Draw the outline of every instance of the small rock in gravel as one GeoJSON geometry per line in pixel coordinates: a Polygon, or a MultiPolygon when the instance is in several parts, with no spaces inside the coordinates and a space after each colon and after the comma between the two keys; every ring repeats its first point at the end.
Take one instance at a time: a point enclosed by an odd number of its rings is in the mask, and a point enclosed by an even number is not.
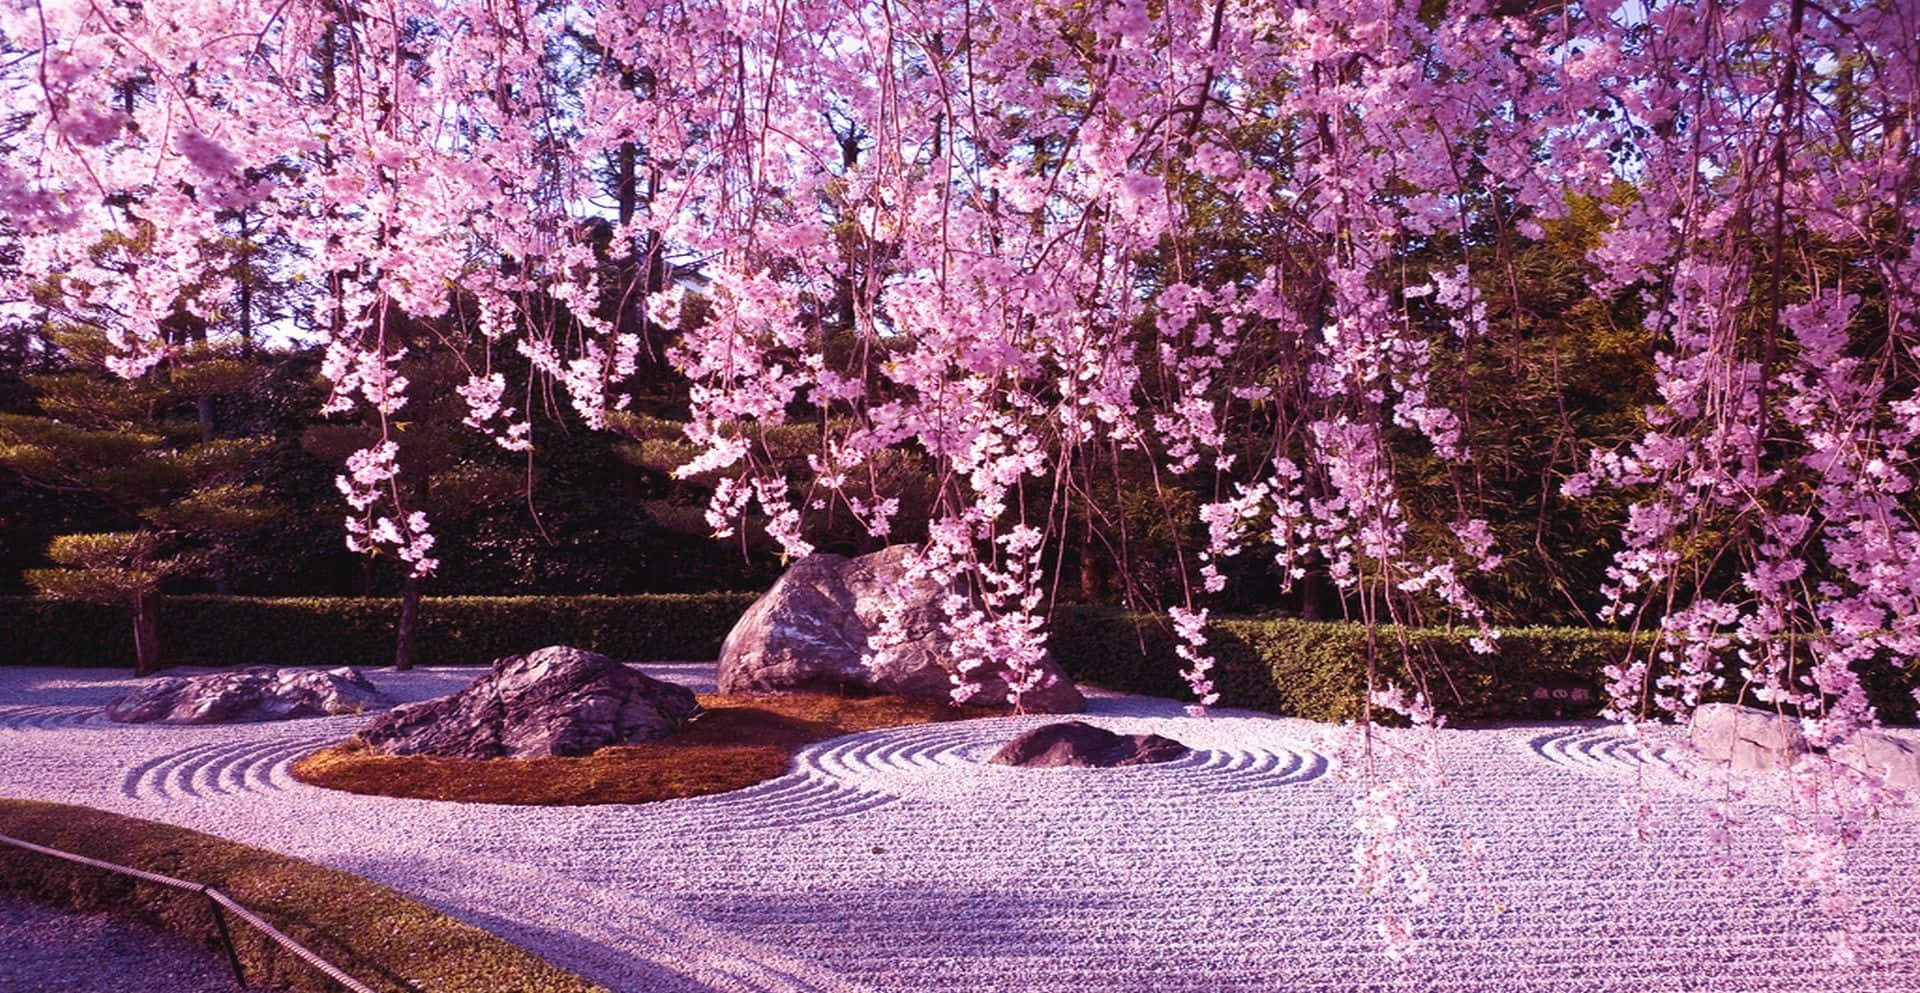
{"type": "Polygon", "coordinates": [[[348,667],[325,671],[254,667],[190,677],[155,677],[107,707],[107,716],[114,721],[129,723],[204,724],[253,722],[359,713],[387,705],[388,701],[365,676],[348,667]]]}
{"type": "Polygon", "coordinates": [[[1178,741],[1154,734],[1122,735],[1078,721],[1045,725],[1018,736],[994,754],[989,761],[996,764],[1024,767],[1120,767],[1171,761],[1188,753],[1188,747],[1178,741]]]}

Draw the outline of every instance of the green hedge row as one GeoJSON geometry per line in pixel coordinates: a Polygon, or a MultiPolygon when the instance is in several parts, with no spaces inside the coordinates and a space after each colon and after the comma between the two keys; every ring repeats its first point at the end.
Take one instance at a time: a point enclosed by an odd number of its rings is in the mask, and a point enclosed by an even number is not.
{"type": "MultiPolygon", "coordinates": [[[[1376,655],[1384,679],[1410,686],[1400,638],[1426,674],[1438,708],[1453,723],[1597,715],[1605,696],[1602,668],[1626,658],[1634,642],[1624,633],[1560,628],[1503,629],[1494,654],[1472,652],[1468,631],[1387,628],[1377,632],[1376,655]]],[[[1223,705],[1328,721],[1356,719],[1362,702],[1368,646],[1365,628],[1357,624],[1280,619],[1224,619],[1208,625],[1208,646],[1216,660],[1212,675],[1223,705]]],[[[1074,678],[1116,689],[1190,700],[1165,618],[1083,608],[1056,613],[1051,630],[1052,652],[1074,678]]],[[[1916,706],[1910,691],[1920,683],[1920,671],[1902,674],[1882,669],[1863,681],[1883,721],[1915,724],[1916,706]]]]}
{"type": "MultiPolygon", "coordinates": [[[[724,637],[755,597],[754,593],[604,597],[455,597],[422,599],[421,664],[475,664],[553,644],[569,644],[628,659],[713,659],[724,637]]],[[[392,662],[399,601],[369,598],[250,598],[179,596],[166,598],[161,612],[162,645],[168,665],[384,665],[392,662]]],[[[134,662],[130,612],[121,608],[26,597],[0,597],[0,664],[131,668],[134,662]]]]}
{"type": "MultiPolygon", "coordinates": [[[[626,659],[714,659],[728,631],[756,597],[750,593],[605,597],[449,597],[422,601],[421,664],[477,664],[551,644],[570,644],[626,659]]],[[[1377,633],[1383,677],[1408,686],[1400,639],[1422,660],[1439,708],[1454,722],[1594,715],[1603,697],[1601,668],[1626,658],[1632,642],[1622,633],[1576,629],[1505,629],[1493,655],[1474,654],[1463,631],[1388,628],[1377,633]]],[[[162,644],[169,664],[384,665],[390,663],[399,603],[389,599],[168,597],[162,611],[162,644]]],[[[1357,624],[1276,619],[1222,619],[1208,628],[1221,704],[1333,722],[1357,717],[1365,681],[1366,631],[1357,624]]],[[[1072,677],[1112,688],[1180,699],[1190,698],[1164,617],[1097,608],[1062,607],[1051,620],[1051,649],[1072,677]]],[[[0,598],[0,664],[132,668],[131,617],[125,609],[24,597],[0,598]]],[[[1916,673],[1881,672],[1866,681],[1869,695],[1885,721],[1914,723],[1916,673]]]]}
{"type": "MultiPolygon", "coordinates": [[[[1467,632],[1387,628],[1377,632],[1376,655],[1384,679],[1411,686],[1400,642],[1401,637],[1429,675],[1437,706],[1454,721],[1590,715],[1598,711],[1603,687],[1599,669],[1624,657],[1631,643],[1625,634],[1544,628],[1503,630],[1496,654],[1480,655],[1470,649],[1467,632]]],[[[1281,619],[1223,619],[1208,625],[1208,648],[1217,660],[1211,674],[1224,706],[1259,710],[1327,721],[1357,718],[1366,681],[1367,633],[1359,624],[1281,619]]],[[[1174,650],[1175,642],[1163,619],[1114,611],[1078,610],[1056,616],[1052,631],[1053,653],[1074,677],[1114,688],[1177,698],[1190,697],[1174,650]]]]}

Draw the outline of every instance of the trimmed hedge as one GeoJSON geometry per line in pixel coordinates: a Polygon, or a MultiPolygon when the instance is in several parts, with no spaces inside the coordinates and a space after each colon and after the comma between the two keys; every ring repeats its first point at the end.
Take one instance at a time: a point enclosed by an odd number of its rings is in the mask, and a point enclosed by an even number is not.
{"type": "MultiPolygon", "coordinates": [[[[1495,654],[1481,656],[1469,648],[1470,631],[1382,628],[1377,635],[1377,657],[1383,679],[1410,686],[1399,640],[1403,636],[1416,659],[1422,659],[1437,708],[1453,723],[1595,716],[1604,700],[1603,667],[1625,659],[1634,641],[1621,632],[1557,628],[1503,628],[1495,654]]],[[[1366,631],[1360,624],[1279,619],[1223,619],[1208,625],[1208,645],[1216,660],[1212,675],[1223,705],[1327,721],[1357,719],[1365,687],[1366,631]]],[[[1052,622],[1052,652],[1074,678],[1115,689],[1191,700],[1164,618],[1087,608],[1058,611],[1052,622]]],[[[1877,671],[1865,680],[1870,698],[1885,722],[1914,724],[1916,703],[1910,694],[1920,675],[1877,671]]]]}
{"type": "MultiPolygon", "coordinates": [[[[431,665],[478,664],[552,644],[570,644],[625,659],[713,659],[730,629],[757,596],[751,593],[606,597],[452,597],[423,599],[420,662],[431,665]]],[[[1598,712],[1603,690],[1601,668],[1626,658],[1632,642],[1625,633],[1557,628],[1505,628],[1494,655],[1472,653],[1466,631],[1382,628],[1377,637],[1383,678],[1409,685],[1398,640],[1403,636],[1417,658],[1427,659],[1437,706],[1454,722],[1590,716],[1598,712]]],[[[392,657],[399,602],[390,599],[167,597],[162,610],[162,642],[169,665],[387,665],[392,657]]],[[[1356,623],[1246,618],[1217,620],[1207,630],[1216,661],[1213,677],[1224,705],[1328,721],[1357,718],[1365,679],[1366,631],[1356,623]]],[[[1179,699],[1190,698],[1164,617],[1069,605],[1056,610],[1051,623],[1052,652],[1074,678],[1117,689],[1179,699]]],[[[0,597],[0,664],[132,668],[131,616],[125,609],[35,598],[0,597]]],[[[1914,723],[1916,672],[1902,674],[1881,668],[1865,680],[1870,698],[1888,723],[1914,723]]]]}
{"type": "MultiPolygon", "coordinates": [[[[419,661],[429,665],[485,664],[495,658],[554,644],[568,644],[627,659],[715,659],[723,638],[756,597],[753,593],[606,597],[452,597],[422,599],[419,661]]],[[[391,663],[399,608],[398,600],[366,598],[254,598],[179,596],[166,598],[161,611],[162,647],[169,665],[383,665],[391,663]]],[[[122,608],[28,597],[0,597],[0,664],[131,668],[134,662],[130,612],[122,608]]]]}
{"type": "MultiPolygon", "coordinates": [[[[1469,631],[1382,628],[1377,635],[1377,655],[1383,679],[1410,686],[1399,641],[1403,636],[1417,658],[1427,659],[1426,673],[1446,673],[1431,684],[1438,708],[1454,722],[1592,715],[1602,699],[1601,667],[1624,658],[1630,643],[1625,634],[1544,628],[1503,630],[1495,655],[1476,655],[1468,645],[1469,631]]],[[[1211,674],[1223,705],[1326,721],[1357,719],[1366,681],[1367,631],[1359,624],[1285,619],[1222,619],[1208,625],[1208,647],[1217,659],[1211,674]]],[[[1053,652],[1074,678],[1123,690],[1190,699],[1174,650],[1175,640],[1160,617],[1081,608],[1056,615],[1052,629],[1053,652]]]]}

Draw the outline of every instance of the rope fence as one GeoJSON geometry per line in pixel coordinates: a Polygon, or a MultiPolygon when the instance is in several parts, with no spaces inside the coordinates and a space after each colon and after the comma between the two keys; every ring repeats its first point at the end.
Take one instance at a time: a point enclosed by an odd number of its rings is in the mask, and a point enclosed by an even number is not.
{"type": "Polygon", "coordinates": [[[146,871],[56,849],[0,834],[0,842],[25,850],[200,895],[208,900],[212,915],[237,983],[245,989],[245,976],[225,918],[230,913],[351,993],[378,993],[290,937],[266,920],[215,888],[165,875],[146,871]]]}

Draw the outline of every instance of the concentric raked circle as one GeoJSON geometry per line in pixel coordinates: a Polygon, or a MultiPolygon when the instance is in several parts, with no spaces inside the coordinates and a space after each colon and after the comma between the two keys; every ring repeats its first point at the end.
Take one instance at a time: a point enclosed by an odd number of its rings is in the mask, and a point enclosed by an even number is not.
{"type": "MultiPolygon", "coordinates": [[[[965,803],[969,787],[1009,786],[1043,795],[1071,796],[1074,791],[1132,795],[1147,803],[1162,798],[1182,801],[1299,784],[1324,776],[1332,766],[1324,755],[1302,746],[1286,744],[1198,747],[1172,762],[1113,769],[1024,769],[993,765],[988,758],[1019,733],[1058,718],[1022,717],[943,723],[863,732],[828,740],[801,749],[789,774],[747,789],[655,806],[648,816],[669,818],[678,829],[734,832],[785,828],[846,818],[905,802],[920,804],[965,803]]],[[[638,837],[654,828],[634,824],[629,832],[638,837]]],[[[1117,725],[1114,730],[1130,733],[1141,728],[1117,725]]]]}
{"type": "MultiPolygon", "coordinates": [[[[1296,744],[1275,742],[1228,746],[1196,747],[1174,761],[1113,769],[1021,769],[989,764],[990,756],[1023,731],[1047,723],[1047,719],[1017,718],[971,721],[879,730],[836,739],[804,749],[795,759],[798,770],[854,788],[923,798],[956,781],[990,776],[999,783],[1042,782],[1052,788],[1117,789],[1147,797],[1194,798],[1286,786],[1310,781],[1326,774],[1332,765],[1324,755],[1296,744]]],[[[1110,729],[1126,734],[1145,729],[1118,725],[1110,729]]]]}
{"type": "Polygon", "coordinates": [[[0,708],[0,731],[14,731],[25,732],[72,729],[105,726],[110,724],[102,707],[66,706],[15,706],[0,708]]]}
{"type": "Polygon", "coordinates": [[[131,798],[147,800],[207,799],[219,796],[250,792],[283,790],[290,781],[287,766],[300,757],[340,740],[339,734],[322,737],[306,736],[237,742],[210,742],[164,755],[134,766],[123,779],[122,793],[131,798]]]}
{"type": "Polygon", "coordinates": [[[680,807],[680,822],[748,830],[785,828],[852,816],[899,802],[900,795],[882,790],[856,787],[803,769],[752,787],[709,797],[697,798],[680,807]]]}
{"type": "Polygon", "coordinates": [[[1633,772],[1648,768],[1671,769],[1675,764],[1673,754],[1665,747],[1637,739],[1617,729],[1584,729],[1569,731],[1558,731],[1529,739],[1527,749],[1539,757],[1562,767],[1588,772],[1614,773],[1633,772]]]}

